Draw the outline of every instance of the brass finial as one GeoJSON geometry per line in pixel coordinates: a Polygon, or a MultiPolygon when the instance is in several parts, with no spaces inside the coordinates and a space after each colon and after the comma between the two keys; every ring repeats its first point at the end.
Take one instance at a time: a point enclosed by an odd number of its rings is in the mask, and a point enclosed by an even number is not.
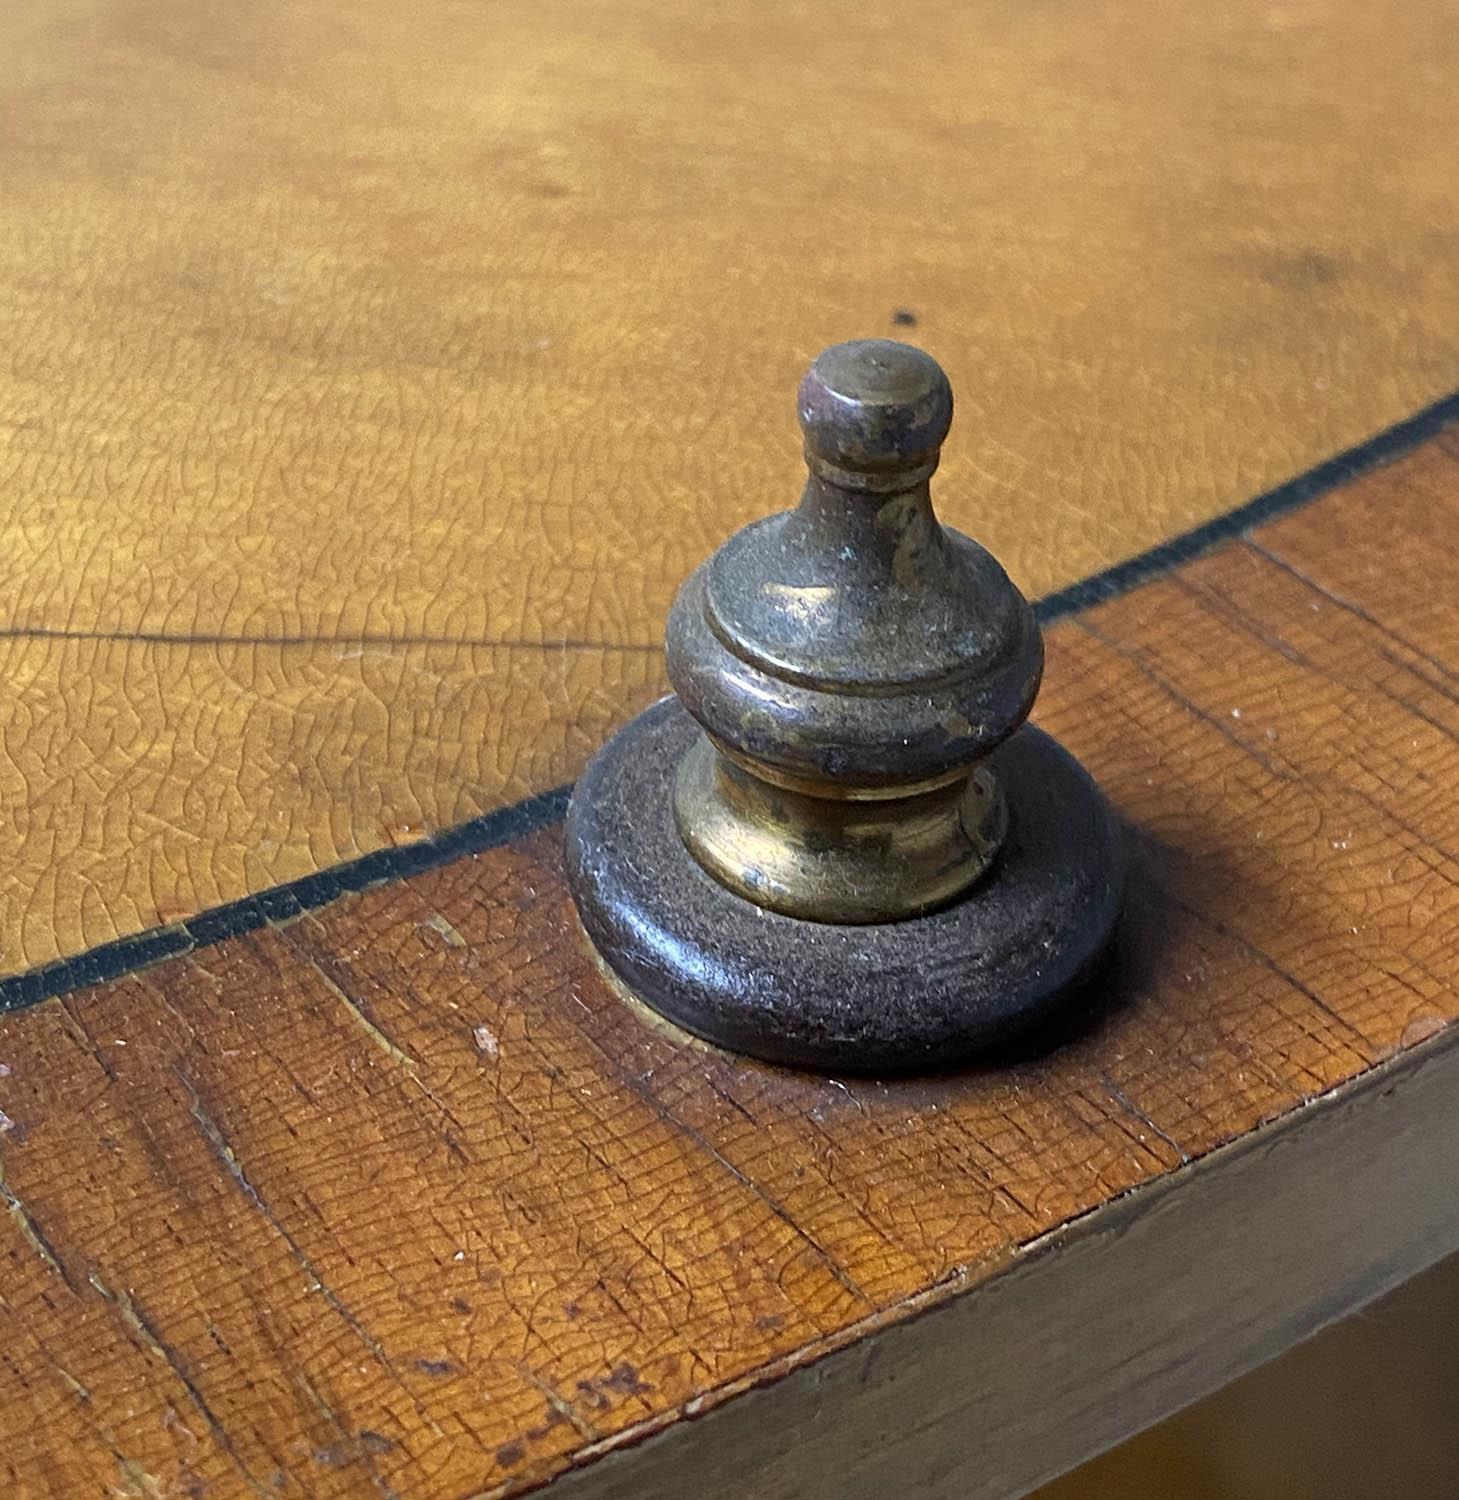
{"type": "Polygon", "coordinates": [[[673,606],[668,625],[668,673],[681,701],[705,731],[684,757],[675,780],[675,809],[680,832],[695,857],[716,879],[760,906],[803,918],[843,923],[894,920],[927,911],[964,892],[987,870],[1003,839],[1007,813],[995,776],[978,763],[1025,720],[1043,667],[1041,638],[1027,601],[985,549],[937,523],[928,486],[952,417],[952,392],[938,364],[916,348],[881,339],[833,346],[815,361],[800,387],[798,409],[810,473],[798,507],[745,527],[689,578],[673,606]]]}
{"type": "Polygon", "coordinates": [[[668,623],[668,669],[676,692],[633,719],[593,759],[575,789],[566,824],[567,870],[582,923],[604,962],[637,998],[712,1041],[776,1061],[844,1072],[934,1067],[998,1043],[1047,1014],[1091,974],[1115,927],[1123,869],[1119,828],[1095,785],[1069,753],[1025,719],[1041,678],[1042,642],[1030,606],[983,547],[937,523],[928,488],[953,411],[948,381],[931,357],[899,343],[871,340],[837,345],[817,358],[800,389],[798,409],[810,474],[798,507],[745,527],[687,580],[668,623]]]}

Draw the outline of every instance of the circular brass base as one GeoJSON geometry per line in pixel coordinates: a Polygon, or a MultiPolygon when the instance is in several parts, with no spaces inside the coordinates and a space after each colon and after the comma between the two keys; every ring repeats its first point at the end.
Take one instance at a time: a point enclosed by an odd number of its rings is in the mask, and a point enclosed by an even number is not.
{"type": "Polygon", "coordinates": [[[596,756],[577,786],[566,822],[569,878],[585,928],[606,962],[639,998],[680,1025],[723,1046],[773,1061],[833,1072],[901,1071],[939,1067],[999,1042],[1045,1016],[1089,974],[1108,943],[1118,912],[1124,862],[1118,826],[1095,785],[1072,757],[1043,732],[1024,726],[987,760],[1008,799],[1008,832],[994,865],[968,895],[936,912],[900,921],[858,925],[815,922],[771,912],[730,891],[707,873],[683,845],[673,812],[673,783],[679,763],[700,732],[676,699],[666,697],[630,723],[596,756]]]}

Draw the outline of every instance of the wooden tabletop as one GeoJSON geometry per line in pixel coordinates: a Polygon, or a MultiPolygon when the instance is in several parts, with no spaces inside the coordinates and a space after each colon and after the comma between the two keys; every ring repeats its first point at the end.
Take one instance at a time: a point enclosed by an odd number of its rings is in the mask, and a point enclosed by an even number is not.
{"type": "Polygon", "coordinates": [[[701,1495],[1012,1494],[1261,1358],[1459,1242],[1431,1176],[1459,1158],[1445,1099],[1456,1081],[1455,704],[1459,699],[1459,446],[1459,195],[1452,180],[1459,32],[1434,0],[1391,13],[1344,0],[1200,7],[739,5],[187,5],[178,0],[23,0],[0,15],[0,495],[0,634],[10,695],[0,773],[11,838],[0,920],[0,1473],[17,1496],[311,1496],[701,1495]],[[794,501],[800,470],[791,394],[822,344],[870,332],[915,339],[949,368],[959,410],[936,489],[941,514],[997,551],[1049,622],[1049,676],[1035,716],[1085,758],[1132,827],[1138,873],[1117,964],[1060,1048],[928,1083],[815,1080],[720,1055],[647,1018],[607,988],[582,945],[560,877],[561,788],[611,728],[662,690],[662,616],[682,575],[739,523],[794,501]]]}
{"type": "Polygon", "coordinates": [[[509,1496],[577,1467],[585,1495],[823,1495],[1007,1495],[1224,1379],[1459,1242],[1459,1209],[1432,1185],[1459,1155],[1455,1114],[1459,835],[1450,787],[1459,776],[1459,441],[1441,432],[1405,457],[1053,626],[1039,719],[1083,756],[1130,824],[1137,862],[1117,961],[1067,1033],[1028,1055],[931,1081],[825,1080],[722,1054],[625,1004],[588,956],[563,882],[560,827],[438,855],[431,868],[307,910],[253,901],[233,910],[231,934],[104,985],[19,1010],[1,1022],[4,1196],[0,1340],[7,1384],[1,1464],[29,1492],[79,1496],[124,1477],[138,1493],[509,1496]]]}

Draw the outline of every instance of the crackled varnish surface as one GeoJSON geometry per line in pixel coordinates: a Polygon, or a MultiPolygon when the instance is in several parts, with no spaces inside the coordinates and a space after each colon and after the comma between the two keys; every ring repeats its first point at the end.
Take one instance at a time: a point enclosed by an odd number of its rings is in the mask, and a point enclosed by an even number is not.
{"type": "Polygon", "coordinates": [[[676,583],[736,525],[792,500],[799,470],[789,396],[808,358],[833,340],[902,329],[946,364],[961,403],[938,503],[1038,596],[1217,513],[1398,419],[1459,384],[1459,208],[1452,189],[1459,37],[1444,1],[1246,0],[1215,7],[918,0],[896,6],[625,0],[494,5],[384,0],[12,0],[0,10],[0,789],[8,834],[0,893],[0,973],[12,973],[443,826],[573,776],[613,722],[660,690],[660,623],[676,583]]]}
{"type": "Polygon", "coordinates": [[[1150,1181],[1445,1032],[1459,1011],[1454,978],[1459,942],[1459,618],[1459,443],[1442,435],[1403,459],[1053,630],[1041,719],[1087,760],[1136,831],[1137,872],[1119,960],[1098,991],[1103,1011],[1049,1056],[930,1081],[817,1080],[722,1056],[645,1021],[611,993],[577,940],[555,828],[0,1022],[0,1154],[8,1212],[0,1220],[0,1471],[8,1495],[457,1497],[513,1494],[920,1309],[978,1293],[1033,1237],[1150,1181]]]}

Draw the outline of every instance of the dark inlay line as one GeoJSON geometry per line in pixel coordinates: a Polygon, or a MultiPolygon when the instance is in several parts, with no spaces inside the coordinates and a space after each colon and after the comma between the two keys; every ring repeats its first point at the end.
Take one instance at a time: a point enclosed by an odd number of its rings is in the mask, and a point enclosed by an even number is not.
{"type": "Polygon", "coordinates": [[[561,786],[494,811],[417,842],[385,848],[206,911],[184,921],[121,938],[0,981],[0,1014],[25,1008],[73,990],[109,981],[154,963],[317,910],[344,895],[414,875],[462,857],[484,852],[560,820],[565,813],[571,787],[561,786]]]}
{"type": "Polygon", "coordinates": [[[1459,392],[1452,393],[1397,424],[1265,492],[1237,508],[1043,598],[1034,607],[1043,625],[1113,598],[1211,550],[1226,541],[1299,508],[1327,492],[1397,458],[1439,433],[1444,427],[1459,420],[1459,392]]]}
{"type": "MultiPolygon", "coordinates": [[[[564,785],[496,810],[419,842],[387,848],[214,908],[179,923],[125,937],[0,981],[0,1014],[20,1010],[74,990],[110,981],[159,961],[319,909],[342,896],[418,874],[461,857],[481,853],[559,821],[565,812],[572,787],[564,785]]],[[[1121,595],[1247,531],[1301,507],[1334,488],[1404,454],[1459,419],[1459,392],[1454,392],[1412,416],[1235,509],[1040,600],[1034,607],[1040,623],[1045,625],[1121,595]]]]}

